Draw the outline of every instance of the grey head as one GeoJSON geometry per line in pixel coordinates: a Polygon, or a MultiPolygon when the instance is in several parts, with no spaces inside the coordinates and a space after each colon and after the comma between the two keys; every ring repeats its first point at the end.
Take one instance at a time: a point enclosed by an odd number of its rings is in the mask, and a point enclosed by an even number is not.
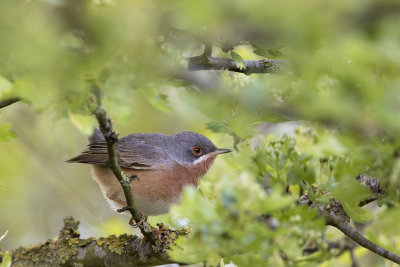
{"type": "Polygon", "coordinates": [[[204,136],[200,134],[193,132],[186,131],[170,136],[170,141],[167,145],[167,151],[169,151],[172,158],[177,162],[181,164],[188,163],[192,163],[196,161],[205,156],[212,154],[214,155],[231,152],[231,149],[221,149],[216,147],[211,140],[204,136]]]}

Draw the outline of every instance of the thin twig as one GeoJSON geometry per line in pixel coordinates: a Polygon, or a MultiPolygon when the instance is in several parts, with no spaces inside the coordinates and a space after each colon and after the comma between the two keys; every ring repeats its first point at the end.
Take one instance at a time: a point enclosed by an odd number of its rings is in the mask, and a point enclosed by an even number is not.
{"type": "Polygon", "coordinates": [[[354,249],[349,249],[349,253],[351,258],[352,263],[352,267],[359,267],[358,259],[356,257],[354,251],[354,249]]]}
{"type": "Polygon", "coordinates": [[[2,100],[0,100],[0,109],[15,103],[21,100],[20,98],[16,97],[15,98],[11,98],[2,100]]]}
{"type": "Polygon", "coordinates": [[[126,202],[126,207],[124,207],[124,210],[129,210],[130,213],[140,229],[142,233],[148,240],[152,240],[153,236],[150,225],[148,224],[139,211],[136,206],[130,184],[131,180],[130,177],[125,174],[118,164],[116,155],[115,144],[118,140],[118,134],[113,130],[111,120],[101,103],[101,91],[96,85],[92,85],[92,90],[91,103],[94,107],[92,111],[96,118],[100,126],[100,130],[104,136],[107,145],[108,157],[108,167],[111,169],[121,185],[125,196],[126,202]]]}
{"type": "Polygon", "coordinates": [[[331,224],[333,226],[337,228],[350,238],[361,246],[375,253],[380,256],[385,258],[398,264],[400,264],[400,257],[392,252],[383,248],[364,237],[363,235],[356,230],[348,223],[340,221],[335,221],[335,222],[331,224]]]}
{"type": "Polygon", "coordinates": [[[328,204],[322,203],[314,203],[309,199],[308,195],[303,195],[299,200],[299,204],[306,204],[317,209],[319,213],[325,220],[327,224],[337,228],[352,240],[361,246],[375,253],[380,256],[385,258],[398,264],[400,264],[400,257],[392,252],[383,248],[369,240],[365,237],[353,227],[350,223],[350,219],[344,210],[340,202],[334,199],[330,199],[330,201],[328,204]]]}

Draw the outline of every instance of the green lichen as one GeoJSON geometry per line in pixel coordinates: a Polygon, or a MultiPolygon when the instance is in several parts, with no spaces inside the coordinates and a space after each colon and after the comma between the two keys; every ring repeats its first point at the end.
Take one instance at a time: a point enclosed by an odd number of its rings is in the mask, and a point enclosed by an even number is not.
{"type": "MultiPolygon", "coordinates": [[[[57,237],[40,244],[28,247],[21,247],[12,251],[13,266],[61,266],[69,263],[80,264],[81,260],[75,257],[81,249],[85,249],[91,244],[96,244],[104,249],[108,249],[112,253],[134,261],[138,252],[129,252],[129,245],[139,237],[126,234],[118,236],[112,235],[108,237],[80,239],[80,234],[78,230],[79,222],[70,217],[64,218],[64,226],[57,237]]],[[[167,226],[163,224],[157,224],[158,228],[151,227],[153,237],[151,241],[144,238],[140,241],[146,247],[146,241],[150,246],[152,251],[147,255],[150,258],[160,259],[160,255],[167,255],[163,253],[171,247],[179,236],[188,234],[188,230],[172,230],[167,226]]],[[[88,249],[86,256],[95,256],[93,249],[88,249]]],[[[2,251],[0,256],[6,252],[2,251]]]]}
{"type": "Polygon", "coordinates": [[[111,235],[108,237],[97,241],[97,244],[102,243],[100,244],[105,244],[110,251],[116,254],[121,255],[126,252],[126,247],[128,243],[136,239],[137,237],[138,236],[126,235],[128,234],[124,234],[119,236],[111,235]]]}
{"type": "Polygon", "coordinates": [[[65,263],[73,256],[77,254],[80,246],[83,246],[93,241],[92,239],[81,240],[78,230],[79,221],[77,221],[71,217],[66,217],[64,220],[64,226],[61,230],[57,238],[48,240],[42,244],[26,247],[21,247],[12,251],[14,266],[23,266],[27,262],[34,265],[49,266],[58,266],[65,263]]]}
{"type": "Polygon", "coordinates": [[[168,226],[163,224],[164,223],[161,223],[157,224],[158,229],[153,227],[153,233],[157,234],[156,241],[157,242],[154,242],[152,247],[154,251],[161,252],[165,252],[166,250],[170,250],[172,245],[175,245],[176,240],[181,236],[185,236],[189,233],[189,229],[173,230],[168,226]]]}

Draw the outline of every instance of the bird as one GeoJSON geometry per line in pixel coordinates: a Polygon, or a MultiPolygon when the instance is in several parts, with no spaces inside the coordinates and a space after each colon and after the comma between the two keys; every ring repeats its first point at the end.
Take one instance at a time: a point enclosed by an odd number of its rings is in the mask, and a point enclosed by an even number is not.
{"type": "MultiPolygon", "coordinates": [[[[134,133],[121,138],[115,143],[116,155],[118,164],[127,175],[137,177],[131,181],[131,188],[137,208],[148,217],[168,213],[172,204],[179,202],[184,186],[189,185],[198,186],[199,181],[208,171],[219,154],[230,153],[231,149],[218,148],[205,136],[194,132],[186,131],[173,135],[167,135],[159,133],[134,133]]],[[[86,149],[79,155],[68,160],[71,163],[83,163],[91,165],[93,177],[100,187],[102,192],[112,209],[120,209],[126,206],[125,196],[119,182],[108,165],[108,155],[106,142],[101,132],[95,127],[86,149]]]]}

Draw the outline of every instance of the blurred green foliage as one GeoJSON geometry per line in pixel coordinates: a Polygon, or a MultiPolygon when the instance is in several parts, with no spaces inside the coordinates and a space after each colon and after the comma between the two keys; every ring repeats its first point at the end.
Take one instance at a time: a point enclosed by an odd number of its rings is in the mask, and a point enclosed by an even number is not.
{"type": "MultiPolygon", "coordinates": [[[[220,147],[235,147],[235,153],[221,157],[200,184],[199,190],[186,189],[180,204],[174,207],[169,215],[150,219],[166,221],[176,227],[189,226],[192,232],[188,238],[179,240],[179,246],[170,253],[177,261],[217,263],[231,261],[240,266],[335,266],[350,264],[348,252],[336,258],[338,251],[327,249],[326,240],[342,239],[342,234],[325,228],[323,220],[315,219],[316,212],[295,204],[301,193],[308,192],[313,201],[324,203],[331,197],[338,198],[353,221],[367,223],[365,232],[371,240],[399,253],[400,237],[397,225],[400,191],[400,141],[400,78],[400,2],[396,0],[371,1],[300,1],[215,1],[41,0],[1,0],[0,7],[0,100],[18,96],[25,102],[2,109],[0,116],[0,233],[11,230],[1,244],[8,248],[43,240],[57,234],[63,216],[72,214],[81,219],[83,235],[104,235],[129,231],[120,215],[110,212],[86,166],[68,165],[62,162],[82,149],[94,123],[86,104],[91,85],[97,84],[104,92],[104,104],[114,120],[116,128],[122,135],[134,132],[154,132],[173,133],[190,130],[206,134],[220,147]],[[203,54],[204,43],[212,42],[214,56],[232,57],[237,65],[243,67],[243,59],[278,58],[290,62],[282,74],[245,75],[220,71],[213,76],[199,76],[211,85],[205,88],[190,83],[185,78],[186,58],[203,54]],[[379,178],[386,194],[379,202],[381,207],[359,207],[358,202],[370,196],[370,192],[354,179],[360,172],[379,178]],[[260,122],[282,122],[301,119],[303,126],[294,134],[281,137],[260,136],[260,122]],[[311,247],[319,248],[317,254],[305,255],[302,251],[311,247]]],[[[387,262],[359,247],[355,252],[363,266],[391,266],[387,262]]]]}

